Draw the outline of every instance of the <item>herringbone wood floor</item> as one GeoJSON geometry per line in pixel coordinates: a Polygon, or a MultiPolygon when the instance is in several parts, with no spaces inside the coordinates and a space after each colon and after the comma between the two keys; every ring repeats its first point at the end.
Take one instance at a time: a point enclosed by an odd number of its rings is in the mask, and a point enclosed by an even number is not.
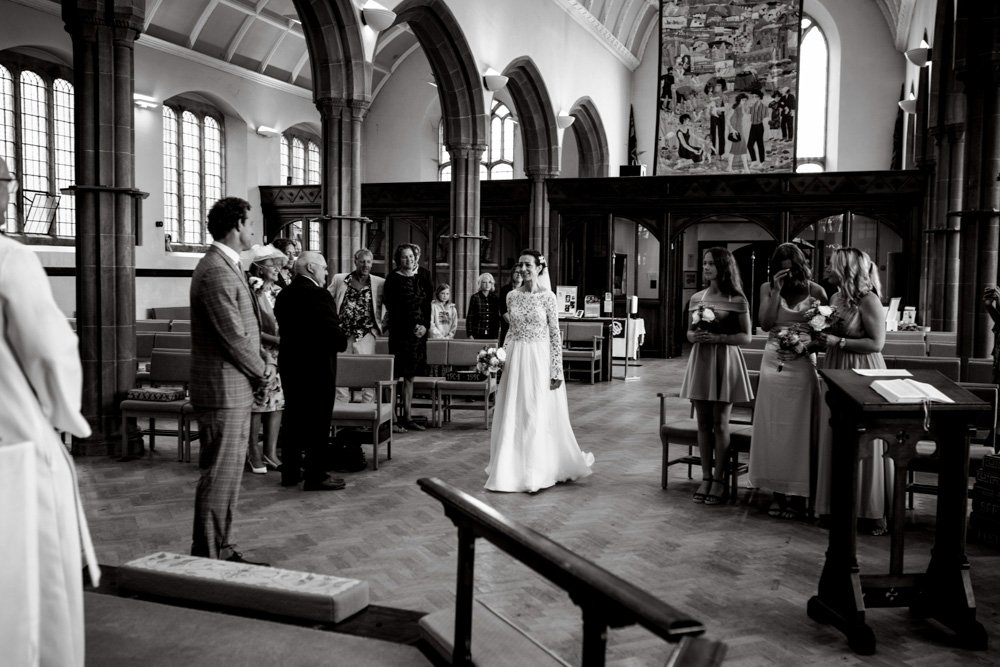
{"type": "MultiPolygon", "coordinates": [[[[456,535],[439,504],[418,490],[416,478],[438,476],[707,623],[708,636],[728,643],[727,665],[942,665],[997,664],[997,652],[975,653],[951,647],[946,631],[909,618],[905,609],[875,609],[867,617],[879,640],[878,654],[864,659],[851,654],[841,633],[806,618],[806,601],[815,591],[826,545],[827,532],[811,524],[769,518],[754,498],[734,506],[706,507],[689,502],[696,483],[688,480],[682,465],[671,468],[670,490],[661,491],[657,391],[677,392],[685,360],[643,360],[638,382],[568,385],[574,428],[582,448],[596,455],[595,473],[582,482],[559,486],[534,495],[489,493],[482,489],[490,439],[476,413],[456,411],[446,428],[395,436],[392,458],[377,470],[347,475],[348,489],[331,493],[307,493],[278,486],[278,474],[245,475],[236,523],[237,541],[246,554],[281,567],[366,579],[371,583],[373,604],[427,612],[454,604],[456,535]]],[[[158,550],[188,552],[197,465],[177,463],[172,439],[160,437],[157,451],[145,459],[126,462],[101,458],[78,459],[80,485],[101,562],[112,565],[158,550]]],[[[581,625],[579,612],[563,592],[486,543],[477,545],[476,594],[574,664],[580,661],[581,625]]],[[[972,544],[969,551],[980,619],[995,642],[1000,635],[1000,551],[972,544]]],[[[663,665],[669,646],[640,628],[610,631],[607,663],[620,666],[663,665]]],[[[926,565],[934,519],[932,500],[918,498],[918,508],[908,515],[907,569],[920,571],[926,565]]],[[[887,569],[887,538],[861,537],[858,555],[863,572],[887,569]]],[[[672,414],[687,414],[684,401],[673,399],[672,414]]]]}

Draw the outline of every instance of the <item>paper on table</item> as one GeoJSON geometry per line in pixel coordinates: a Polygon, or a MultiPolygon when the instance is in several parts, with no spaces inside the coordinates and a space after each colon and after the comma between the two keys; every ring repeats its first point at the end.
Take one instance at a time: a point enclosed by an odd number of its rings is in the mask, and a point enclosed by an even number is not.
{"type": "Polygon", "coordinates": [[[912,375],[908,370],[902,369],[853,369],[855,373],[863,376],[876,377],[911,377],[912,375]]]}

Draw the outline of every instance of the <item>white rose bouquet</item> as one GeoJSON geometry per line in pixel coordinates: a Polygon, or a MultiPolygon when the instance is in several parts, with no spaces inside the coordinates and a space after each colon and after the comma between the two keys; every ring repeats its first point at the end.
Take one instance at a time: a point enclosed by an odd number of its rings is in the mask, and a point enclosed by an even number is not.
{"type": "Polygon", "coordinates": [[[478,353],[476,367],[478,372],[484,375],[491,373],[499,372],[503,367],[506,360],[506,352],[503,347],[486,346],[478,353]]]}
{"type": "MultiPolygon", "coordinates": [[[[780,329],[776,337],[777,342],[781,351],[798,356],[809,354],[823,347],[825,332],[833,324],[835,312],[831,306],[821,304],[818,299],[810,296],[811,304],[803,313],[803,323],[780,329]]],[[[783,370],[784,360],[778,362],[778,371],[783,370]]]]}
{"type": "Polygon", "coordinates": [[[698,307],[691,315],[691,320],[696,329],[708,331],[712,331],[717,321],[717,317],[714,310],[702,303],[698,307]]]}

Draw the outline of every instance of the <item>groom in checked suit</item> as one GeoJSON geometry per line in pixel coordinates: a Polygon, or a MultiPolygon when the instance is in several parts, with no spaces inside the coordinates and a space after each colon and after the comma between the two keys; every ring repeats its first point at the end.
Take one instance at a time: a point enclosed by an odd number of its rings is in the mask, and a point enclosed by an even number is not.
{"type": "Polygon", "coordinates": [[[191,314],[191,398],[199,424],[201,441],[199,464],[201,474],[196,493],[192,555],[262,565],[245,560],[234,548],[231,533],[247,449],[254,386],[274,375],[274,366],[265,363],[262,353],[257,305],[240,264],[239,252],[250,249],[254,238],[253,223],[246,218],[251,205],[243,199],[228,197],[215,202],[208,215],[208,229],[214,240],[193,273],[190,292],[191,314]]]}
{"type": "Polygon", "coordinates": [[[278,362],[285,396],[285,409],[280,437],[282,453],[282,486],[296,486],[302,479],[304,491],[332,491],[345,488],[343,479],[329,478],[326,472],[326,453],[329,440],[334,402],[338,352],[345,351],[347,339],[341,330],[333,297],[326,289],[327,265],[323,256],[315,252],[303,252],[295,262],[293,281],[278,294],[274,309],[280,333],[278,362]]]}

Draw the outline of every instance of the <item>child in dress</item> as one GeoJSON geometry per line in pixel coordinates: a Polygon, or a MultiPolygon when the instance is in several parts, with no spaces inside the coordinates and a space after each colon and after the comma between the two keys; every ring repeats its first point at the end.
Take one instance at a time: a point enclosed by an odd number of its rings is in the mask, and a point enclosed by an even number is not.
{"type": "Polygon", "coordinates": [[[698,443],[704,479],[692,499],[696,503],[715,505],[723,502],[726,490],[726,465],[729,442],[729,421],[733,403],[749,401],[753,396],[749,376],[740,346],[749,344],[751,337],[751,324],[748,302],[744,295],[738,269],[732,254],[724,248],[714,247],[705,252],[702,264],[703,279],[710,286],[691,297],[688,310],[690,315],[687,337],[692,346],[686,373],[679,396],[693,400],[698,423],[698,443]]]}
{"type": "Polygon", "coordinates": [[[441,284],[435,289],[434,299],[431,303],[430,339],[454,339],[457,330],[458,320],[456,307],[450,300],[450,284],[441,284]]]}

